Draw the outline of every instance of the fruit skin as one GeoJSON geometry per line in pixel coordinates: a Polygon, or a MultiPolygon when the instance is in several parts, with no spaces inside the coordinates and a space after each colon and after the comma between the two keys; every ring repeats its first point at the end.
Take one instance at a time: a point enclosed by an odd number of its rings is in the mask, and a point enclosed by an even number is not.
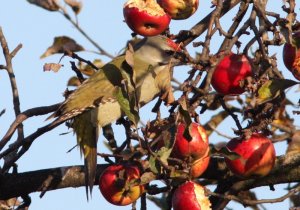
{"type": "Polygon", "coordinates": [[[239,159],[231,160],[225,157],[225,161],[229,169],[235,174],[242,177],[248,177],[254,175],[261,176],[265,176],[270,172],[274,165],[276,156],[275,155],[275,150],[273,145],[270,139],[261,134],[255,133],[248,139],[235,138],[230,140],[226,145],[228,149],[235,152],[241,156],[239,159]]]}
{"type": "Polygon", "coordinates": [[[121,165],[112,165],[105,169],[101,175],[99,179],[99,187],[102,194],[107,201],[115,205],[122,206],[131,204],[135,201],[143,194],[144,190],[144,185],[138,185],[129,184],[136,179],[140,179],[140,173],[139,169],[135,166],[121,165]],[[121,177],[123,173],[124,172],[123,178],[121,177]]]}
{"type": "Polygon", "coordinates": [[[245,90],[241,87],[240,82],[246,78],[247,76],[251,76],[252,74],[252,69],[250,64],[246,56],[232,53],[223,58],[219,64],[216,67],[211,80],[211,84],[216,91],[221,94],[226,95],[237,95],[243,93],[245,90]]]}
{"type": "Polygon", "coordinates": [[[177,131],[175,139],[175,143],[173,148],[172,155],[175,157],[183,159],[186,158],[191,157],[195,160],[203,157],[208,153],[209,149],[209,142],[208,137],[204,128],[199,124],[193,122],[190,126],[190,135],[192,136],[192,140],[189,141],[183,136],[186,125],[180,122],[177,126],[177,131]]]}
{"type": "Polygon", "coordinates": [[[173,196],[172,197],[172,205],[174,210],[210,210],[211,208],[210,209],[211,204],[209,200],[205,195],[204,187],[191,181],[188,181],[179,186],[174,192],[173,196]]]}
{"type": "Polygon", "coordinates": [[[123,13],[125,21],[131,30],[140,35],[147,36],[153,36],[158,35],[165,31],[168,27],[170,23],[171,19],[169,15],[165,13],[163,9],[157,4],[155,0],[128,0],[124,5],[123,9],[123,13]]]}
{"type": "Polygon", "coordinates": [[[199,2],[199,0],[157,0],[158,4],[160,4],[163,9],[164,7],[165,12],[169,14],[170,15],[172,19],[179,20],[186,19],[188,18],[195,13],[198,8],[199,2]]]}
{"type": "Polygon", "coordinates": [[[297,32],[293,34],[293,44],[287,43],[284,45],[283,50],[283,61],[286,67],[293,75],[297,80],[300,80],[300,38],[300,31],[297,32]]]}
{"type": "Polygon", "coordinates": [[[190,170],[190,174],[191,178],[196,178],[201,176],[206,170],[209,164],[210,158],[209,153],[209,149],[206,156],[205,154],[205,156],[194,161],[191,166],[190,170]]]}

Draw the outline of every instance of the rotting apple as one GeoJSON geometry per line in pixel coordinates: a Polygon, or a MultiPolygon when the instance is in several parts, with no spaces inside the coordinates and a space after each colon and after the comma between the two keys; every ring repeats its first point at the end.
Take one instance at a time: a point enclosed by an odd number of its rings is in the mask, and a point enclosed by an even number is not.
{"type": "Polygon", "coordinates": [[[208,198],[205,194],[205,188],[202,186],[191,181],[187,181],[181,185],[175,190],[173,195],[172,198],[172,205],[174,210],[211,210],[211,204],[208,198]]]}
{"type": "Polygon", "coordinates": [[[211,84],[216,91],[221,94],[226,95],[237,95],[243,93],[245,90],[242,83],[246,78],[247,76],[251,76],[252,74],[252,69],[250,64],[246,56],[238,54],[230,53],[230,54],[225,56],[216,67],[212,76],[211,83],[211,84]]]}
{"type": "Polygon", "coordinates": [[[158,35],[165,31],[168,27],[172,18],[167,14],[165,12],[155,0],[129,0],[124,4],[123,11],[125,21],[131,30],[140,35],[147,36],[153,36],[158,35]]]}
{"type": "Polygon", "coordinates": [[[140,172],[138,167],[130,165],[123,165],[119,164],[117,165],[112,165],[106,168],[102,173],[99,179],[99,187],[102,194],[107,201],[115,205],[122,206],[131,204],[135,201],[143,194],[144,190],[144,186],[137,182],[140,177],[140,172]]]}
{"type": "Polygon", "coordinates": [[[167,13],[171,16],[172,19],[179,20],[186,19],[188,18],[195,13],[198,8],[199,2],[199,0],[159,0],[157,1],[165,11],[167,13]]]}
{"type": "Polygon", "coordinates": [[[208,152],[209,150],[209,142],[208,137],[205,130],[200,124],[192,122],[190,125],[189,131],[192,138],[193,139],[189,140],[184,137],[184,133],[186,125],[183,123],[179,123],[177,126],[177,131],[176,133],[174,146],[172,152],[172,156],[183,159],[184,158],[189,158],[190,156],[194,160],[204,157],[208,152]]]}
{"type": "Polygon", "coordinates": [[[240,157],[236,159],[232,160],[225,156],[225,161],[229,169],[235,174],[242,177],[248,177],[253,175],[260,176],[265,176],[270,172],[274,165],[276,157],[275,152],[274,146],[270,139],[261,134],[255,133],[249,138],[247,139],[238,138],[234,138],[229,141],[226,146],[230,150],[237,153],[240,157]]]}
{"type": "Polygon", "coordinates": [[[293,75],[297,80],[300,80],[300,48],[300,31],[294,33],[292,37],[293,37],[292,41],[294,42],[292,43],[286,43],[283,48],[283,60],[286,67],[293,75]]]}

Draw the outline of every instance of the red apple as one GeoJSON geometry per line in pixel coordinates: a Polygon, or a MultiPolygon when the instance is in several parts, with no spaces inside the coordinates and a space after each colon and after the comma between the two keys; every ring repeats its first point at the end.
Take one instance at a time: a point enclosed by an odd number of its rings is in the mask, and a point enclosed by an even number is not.
{"type": "Polygon", "coordinates": [[[173,156],[179,158],[186,158],[191,157],[195,160],[203,157],[208,153],[209,147],[209,142],[208,137],[204,128],[200,125],[196,123],[192,123],[190,126],[190,134],[192,138],[191,140],[186,139],[183,135],[185,130],[185,124],[181,123],[180,122],[177,126],[177,131],[175,139],[175,142],[172,153],[173,156]]]}
{"type": "Polygon", "coordinates": [[[188,181],[178,187],[174,192],[172,199],[172,205],[174,210],[211,210],[211,204],[208,198],[205,194],[205,190],[204,187],[191,181],[188,181]]]}
{"type": "Polygon", "coordinates": [[[226,163],[229,169],[235,174],[242,177],[248,177],[252,175],[265,176],[270,172],[274,165],[276,156],[275,155],[275,150],[273,144],[270,139],[261,134],[254,133],[249,139],[234,138],[230,140],[226,145],[228,149],[235,152],[241,156],[238,159],[232,160],[225,158],[226,163]]]}
{"type": "Polygon", "coordinates": [[[112,165],[105,169],[101,175],[99,181],[99,187],[102,194],[107,201],[115,205],[123,206],[124,205],[129,205],[135,201],[141,196],[144,191],[144,186],[133,182],[140,178],[140,173],[139,169],[135,166],[125,165],[112,165]]]}
{"type": "Polygon", "coordinates": [[[293,42],[292,44],[288,43],[285,44],[283,50],[283,60],[286,67],[294,76],[296,79],[300,80],[300,38],[300,31],[299,31],[293,34],[293,42]]]}
{"type": "Polygon", "coordinates": [[[171,19],[169,15],[165,13],[163,9],[157,4],[156,0],[128,0],[124,5],[123,12],[125,21],[131,30],[138,34],[145,36],[153,36],[158,35],[165,31],[168,27],[171,19]]]}
{"type": "Polygon", "coordinates": [[[172,19],[179,20],[185,19],[189,18],[192,14],[194,14],[197,9],[198,9],[199,1],[200,0],[158,0],[158,2],[165,11],[167,13],[170,15],[172,19]]]}
{"type": "Polygon", "coordinates": [[[205,154],[205,156],[194,161],[191,166],[190,171],[190,175],[192,178],[196,178],[201,176],[206,170],[209,164],[210,158],[209,153],[209,149],[206,156],[205,154]]]}
{"type": "Polygon", "coordinates": [[[226,95],[237,95],[242,93],[245,91],[243,87],[242,88],[241,83],[247,76],[251,76],[252,74],[251,66],[246,56],[232,53],[223,58],[220,62],[216,67],[211,80],[211,84],[216,91],[221,94],[226,95]]]}

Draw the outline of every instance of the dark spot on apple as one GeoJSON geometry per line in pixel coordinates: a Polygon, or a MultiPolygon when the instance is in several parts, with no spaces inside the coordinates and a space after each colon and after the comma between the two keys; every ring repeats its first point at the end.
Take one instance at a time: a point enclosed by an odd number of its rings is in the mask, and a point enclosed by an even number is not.
{"type": "Polygon", "coordinates": [[[148,29],[149,29],[157,27],[157,24],[149,23],[145,23],[145,27],[148,29]]]}

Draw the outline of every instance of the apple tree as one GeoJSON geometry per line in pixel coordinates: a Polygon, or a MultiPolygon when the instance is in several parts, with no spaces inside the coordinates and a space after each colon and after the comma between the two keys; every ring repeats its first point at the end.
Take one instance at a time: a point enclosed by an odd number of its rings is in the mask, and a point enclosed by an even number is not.
{"type": "MultiPolygon", "coordinates": [[[[41,55],[42,59],[54,55],[60,55],[60,61],[45,62],[43,67],[46,73],[60,72],[62,67],[69,69],[73,75],[67,82],[68,89],[64,92],[65,100],[21,110],[21,99],[17,83],[20,78],[16,77],[13,61],[22,49],[21,43],[12,50],[4,29],[0,26],[0,40],[2,52],[0,59],[0,69],[8,73],[13,103],[11,110],[15,116],[0,140],[0,209],[29,209],[32,201],[29,194],[40,191],[42,197],[46,192],[66,188],[87,186],[86,197],[90,199],[89,195],[93,185],[99,185],[101,195],[112,205],[129,205],[136,210],[136,203],[143,210],[154,204],[160,209],[191,210],[210,209],[218,210],[227,208],[231,201],[253,209],[264,209],[264,205],[290,200],[290,209],[300,209],[299,165],[300,161],[300,132],[297,122],[300,113],[297,88],[300,78],[300,27],[296,12],[299,8],[295,0],[285,0],[280,2],[240,0],[212,0],[210,11],[204,11],[199,0],[127,0],[123,7],[115,8],[124,12],[124,21],[131,30],[130,39],[122,46],[119,55],[112,55],[92,38],[80,25],[80,13],[85,3],[75,0],[27,0],[28,5],[37,6],[45,12],[62,15],[96,50],[97,59],[92,60],[86,57],[86,47],[80,44],[74,38],[64,35],[54,37],[54,43],[41,55]],[[31,156],[31,148],[37,140],[54,131],[59,126],[63,126],[68,132],[74,130],[78,138],[79,134],[86,138],[90,130],[97,138],[99,125],[102,133],[98,143],[106,146],[105,153],[94,145],[91,139],[78,141],[75,147],[80,147],[85,164],[64,166],[23,172],[18,171],[17,163],[25,154],[31,156]],[[257,194],[258,187],[267,187],[272,193],[279,184],[287,184],[286,195],[273,194],[266,198],[260,198],[257,194]],[[120,110],[120,116],[100,125],[99,119],[95,120],[92,110],[100,110],[102,105],[109,108],[97,116],[109,118],[116,110],[120,110]],[[28,132],[26,128],[31,126],[29,120],[38,116],[45,120],[52,112],[57,120],[41,121],[34,131],[28,132]],[[91,104],[81,105],[85,99],[78,96],[80,91],[88,97],[95,97],[91,94],[103,91],[91,104]],[[160,50],[162,60],[153,64],[147,63],[156,56],[147,49],[154,48],[160,50]],[[121,76],[115,83],[118,73],[110,73],[117,70],[109,66],[121,58],[123,62],[117,69],[121,76]],[[144,63],[138,63],[136,58],[140,51],[147,48],[144,63]],[[190,29],[179,23],[191,18],[195,21],[190,29]],[[93,168],[88,158],[91,152],[99,163],[93,168]],[[202,19],[195,17],[197,9],[207,13],[202,19]],[[284,154],[277,155],[277,144],[284,145],[284,154]],[[77,104],[67,112],[70,102],[75,98],[77,104]],[[162,70],[165,74],[155,71],[157,66],[167,66],[162,70]],[[180,26],[180,31],[174,32],[172,22],[180,26]],[[108,87],[114,87],[112,93],[102,90],[108,87]],[[122,127],[121,132],[115,129],[115,125],[122,127]],[[164,41],[161,45],[156,42],[157,38],[164,41]],[[283,57],[278,56],[275,52],[283,52],[283,57]],[[62,64],[64,60],[70,61],[67,66],[62,64]],[[145,77],[140,72],[144,65],[145,77]],[[88,113],[92,114],[86,118],[80,119],[88,113]],[[149,93],[145,100],[138,100],[149,93]],[[97,86],[95,80],[103,83],[97,86]],[[278,66],[280,60],[285,65],[278,66]],[[118,109],[112,109],[116,104],[118,109]],[[111,60],[106,64],[105,59],[111,60]]],[[[0,117],[5,114],[2,109],[0,117]]],[[[111,4],[107,1],[101,4],[111,4]]]]}

